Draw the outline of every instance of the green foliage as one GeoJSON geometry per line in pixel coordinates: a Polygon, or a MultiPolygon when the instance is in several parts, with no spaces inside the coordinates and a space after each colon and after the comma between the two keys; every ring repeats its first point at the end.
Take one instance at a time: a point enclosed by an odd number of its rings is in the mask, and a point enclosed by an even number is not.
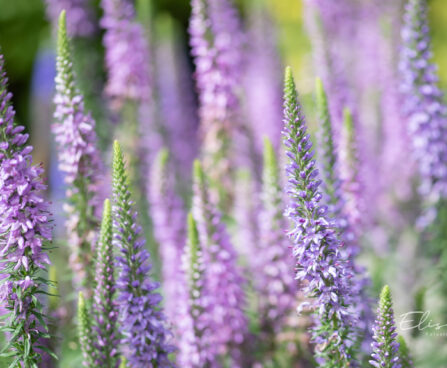
{"type": "Polygon", "coordinates": [[[408,347],[405,340],[403,336],[399,335],[397,338],[397,342],[399,343],[399,355],[401,366],[401,368],[413,368],[413,364],[408,347]]]}
{"type": "Polygon", "coordinates": [[[88,368],[94,368],[94,349],[93,342],[91,336],[92,331],[91,327],[90,312],[89,308],[82,292],[80,292],[78,298],[78,333],[79,341],[84,359],[84,366],[88,368]]]}

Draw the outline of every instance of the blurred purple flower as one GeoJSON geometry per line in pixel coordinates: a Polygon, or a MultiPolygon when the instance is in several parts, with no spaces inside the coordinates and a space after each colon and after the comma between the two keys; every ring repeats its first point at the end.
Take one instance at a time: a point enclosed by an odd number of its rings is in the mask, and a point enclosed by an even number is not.
{"type": "Polygon", "coordinates": [[[252,255],[256,266],[254,278],[255,287],[259,293],[259,311],[261,323],[261,332],[268,341],[268,346],[275,346],[277,335],[284,331],[287,318],[292,314],[296,301],[297,284],[292,271],[294,266],[293,257],[289,242],[284,231],[287,225],[283,215],[285,207],[283,193],[281,189],[280,176],[275,150],[271,142],[266,138],[264,145],[264,163],[262,189],[261,197],[262,201],[261,211],[258,215],[260,232],[258,247],[252,255]],[[258,254],[254,258],[253,254],[258,254]]]}
{"type": "MultiPolygon", "coordinates": [[[[443,100],[443,94],[438,85],[438,78],[435,65],[431,63],[432,54],[427,15],[427,5],[425,0],[409,0],[405,8],[404,25],[402,31],[403,48],[400,55],[401,91],[404,97],[403,106],[403,112],[407,120],[408,128],[413,144],[414,155],[418,165],[421,178],[420,193],[431,205],[435,204],[438,200],[447,196],[447,144],[447,108],[443,100]]],[[[436,213],[432,207],[422,222],[431,222],[436,213]]]]}
{"type": "Polygon", "coordinates": [[[194,165],[194,183],[193,188],[194,192],[192,210],[193,215],[197,225],[200,240],[204,253],[204,258],[206,265],[206,286],[208,302],[207,310],[210,320],[211,330],[220,332],[211,336],[212,342],[216,347],[218,354],[223,355],[229,355],[232,359],[232,367],[242,367],[243,356],[241,351],[241,347],[248,334],[248,320],[244,314],[245,300],[244,287],[245,281],[237,264],[237,255],[231,243],[220,213],[210,199],[204,172],[200,164],[197,160],[194,165]]]}
{"type": "Polygon", "coordinates": [[[182,199],[176,194],[174,186],[173,174],[170,163],[168,150],[161,150],[153,164],[151,171],[150,184],[148,189],[149,195],[150,214],[152,218],[154,230],[154,236],[157,242],[162,265],[163,288],[165,295],[165,307],[167,318],[177,326],[178,316],[179,287],[181,283],[181,273],[179,260],[183,253],[185,233],[186,216],[182,199]]]}
{"type": "Polygon", "coordinates": [[[162,40],[156,49],[156,54],[157,86],[162,124],[166,136],[165,138],[166,144],[169,148],[173,161],[176,173],[185,179],[190,177],[191,173],[192,163],[198,152],[198,125],[197,106],[194,96],[194,92],[191,71],[189,67],[186,54],[172,35],[169,39],[162,40]]]}
{"type": "Polygon", "coordinates": [[[236,9],[232,5],[230,0],[192,0],[192,11],[189,30],[190,34],[190,43],[196,67],[196,84],[199,95],[200,132],[202,143],[203,164],[210,178],[213,191],[217,185],[220,198],[222,201],[222,193],[231,192],[231,184],[232,160],[230,147],[237,125],[236,121],[239,109],[238,92],[241,83],[242,43],[244,38],[236,9]]]}
{"type": "Polygon", "coordinates": [[[160,286],[149,278],[149,274],[152,267],[149,253],[144,247],[144,241],[140,234],[142,230],[137,221],[137,214],[133,209],[133,205],[128,187],[128,179],[124,165],[124,159],[119,144],[115,141],[114,147],[113,164],[113,223],[114,243],[118,250],[117,265],[119,273],[116,285],[118,294],[117,302],[119,307],[120,325],[120,331],[122,335],[123,353],[131,366],[137,368],[171,368],[175,365],[169,361],[168,355],[175,350],[167,341],[170,333],[165,326],[165,317],[160,305],[162,298],[155,290],[160,286]]]}
{"type": "Polygon", "coordinates": [[[266,9],[262,5],[256,4],[250,10],[249,26],[247,40],[247,44],[249,48],[247,51],[247,61],[244,70],[244,88],[246,96],[245,107],[250,126],[255,138],[256,149],[261,155],[263,148],[263,138],[267,136],[277,150],[281,142],[282,94],[281,77],[282,79],[282,67],[277,46],[275,27],[271,18],[266,9]]]}
{"type": "Polygon", "coordinates": [[[150,101],[152,97],[151,93],[150,53],[143,27],[135,19],[135,10],[132,2],[128,0],[102,0],[101,4],[105,14],[101,20],[101,25],[105,30],[104,40],[106,65],[108,73],[108,80],[105,90],[108,96],[114,99],[119,107],[126,99],[137,101],[150,101]]]}
{"type": "Polygon", "coordinates": [[[89,0],[46,0],[46,8],[48,17],[56,29],[60,13],[65,10],[67,14],[67,31],[70,37],[87,37],[92,35],[97,29],[95,22],[93,9],[90,4],[89,0]]]}
{"type": "MultiPolygon", "coordinates": [[[[65,174],[64,180],[67,185],[65,211],[68,216],[66,224],[68,237],[68,244],[71,252],[69,260],[74,273],[74,283],[77,288],[89,288],[89,269],[92,256],[91,244],[95,242],[96,228],[98,221],[98,209],[100,205],[100,186],[102,167],[102,162],[98,148],[94,121],[89,113],[85,113],[83,97],[76,86],[76,77],[74,73],[65,24],[65,13],[61,13],[58,40],[57,75],[55,79],[56,89],[54,100],[55,107],[54,118],[56,122],[52,125],[52,129],[58,149],[59,170],[65,174]]],[[[90,296],[90,292],[86,292],[86,296],[90,296]]]]}
{"type": "Polygon", "coordinates": [[[200,368],[204,367],[215,368],[221,367],[217,354],[217,347],[214,343],[213,338],[213,323],[208,312],[209,308],[209,304],[206,277],[207,265],[205,261],[205,254],[199,239],[196,223],[191,213],[188,215],[188,239],[182,259],[182,298],[178,308],[179,317],[178,321],[179,341],[179,347],[178,362],[181,367],[188,368],[200,368]]]}

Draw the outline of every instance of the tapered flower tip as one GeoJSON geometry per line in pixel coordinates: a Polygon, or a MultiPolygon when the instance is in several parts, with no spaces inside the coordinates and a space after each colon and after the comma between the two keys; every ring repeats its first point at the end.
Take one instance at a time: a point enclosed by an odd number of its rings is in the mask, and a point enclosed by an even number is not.
{"type": "Polygon", "coordinates": [[[189,212],[187,221],[188,229],[188,243],[190,248],[191,256],[191,264],[195,264],[197,260],[197,254],[199,246],[199,237],[196,222],[191,212],[190,214],[189,212]]]}
{"type": "Polygon", "coordinates": [[[385,285],[382,290],[380,296],[380,306],[381,308],[386,305],[389,305],[391,302],[391,293],[390,289],[388,285],[385,285]]]}
{"type": "Polygon", "coordinates": [[[62,10],[59,16],[58,27],[58,50],[61,55],[61,51],[68,47],[68,40],[66,22],[66,11],[62,10]]]}
{"type": "Polygon", "coordinates": [[[296,107],[298,95],[293,75],[292,70],[290,67],[286,67],[285,71],[284,88],[284,101],[286,106],[290,109],[294,110],[296,107]]]}
{"type": "Polygon", "coordinates": [[[315,83],[315,88],[317,96],[325,95],[324,87],[321,78],[317,77],[316,76],[315,83]]]}
{"type": "Polygon", "coordinates": [[[109,216],[110,216],[111,210],[111,204],[109,199],[105,199],[103,209],[103,219],[109,216]]]}
{"type": "Polygon", "coordinates": [[[160,149],[156,157],[155,161],[160,168],[164,168],[167,164],[169,160],[169,151],[167,148],[164,148],[160,149]]]}
{"type": "Polygon", "coordinates": [[[348,108],[344,108],[343,112],[344,120],[344,126],[349,135],[351,135],[352,134],[354,129],[352,113],[350,109],[348,108]]]}
{"type": "Polygon", "coordinates": [[[120,144],[117,140],[115,140],[113,146],[113,154],[112,165],[113,171],[122,170],[124,170],[124,159],[120,144]]]}
{"type": "Polygon", "coordinates": [[[327,109],[327,96],[321,79],[317,77],[316,80],[315,84],[316,98],[316,103],[319,110],[326,109],[327,109]]]}
{"type": "Polygon", "coordinates": [[[290,94],[295,92],[296,88],[294,79],[291,67],[289,66],[287,66],[285,70],[285,77],[284,81],[285,85],[285,99],[293,97],[290,94]]]}
{"type": "Polygon", "coordinates": [[[121,147],[118,141],[119,140],[115,140],[113,144],[113,153],[115,157],[122,156],[122,152],[121,147]]]}
{"type": "Polygon", "coordinates": [[[105,199],[103,209],[103,213],[100,233],[100,241],[102,242],[106,238],[107,234],[110,230],[111,225],[112,221],[111,204],[110,200],[109,199],[105,199]]]}
{"type": "Polygon", "coordinates": [[[79,292],[78,297],[78,311],[83,311],[85,308],[85,300],[84,296],[82,292],[79,292]]]}
{"type": "Polygon", "coordinates": [[[127,361],[125,357],[121,357],[121,360],[119,368],[127,368],[127,361]]]}
{"type": "Polygon", "coordinates": [[[205,176],[201,162],[199,160],[195,160],[194,163],[193,167],[193,171],[194,181],[200,185],[203,185],[205,182],[205,176]]]}
{"type": "Polygon", "coordinates": [[[290,66],[287,66],[285,69],[285,82],[287,83],[288,81],[293,83],[293,75],[292,70],[290,66]]]}
{"type": "Polygon", "coordinates": [[[275,170],[276,172],[277,167],[277,163],[275,151],[273,145],[271,141],[268,137],[264,137],[264,156],[263,154],[264,160],[264,168],[268,170],[275,170]]]}

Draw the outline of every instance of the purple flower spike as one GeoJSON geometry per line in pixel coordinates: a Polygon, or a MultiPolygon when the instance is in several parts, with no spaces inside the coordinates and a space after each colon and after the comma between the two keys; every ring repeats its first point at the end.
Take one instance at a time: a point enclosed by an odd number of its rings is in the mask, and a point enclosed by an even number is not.
{"type": "Polygon", "coordinates": [[[84,289],[88,298],[92,291],[87,292],[91,285],[90,270],[92,255],[92,245],[95,241],[97,224],[98,224],[97,211],[100,206],[98,195],[100,190],[100,181],[102,169],[102,163],[99,151],[97,147],[97,139],[95,131],[95,123],[90,114],[85,112],[83,98],[76,86],[76,78],[74,73],[67,34],[65,12],[62,12],[60,18],[58,40],[57,73],[56,80],[56,94],[54,98],[55,108],[54,117],[56,121],[52,128],[58,148],[59,169],[65,174],[65,182],[68,188],[66,193],[67,201],[65,208],[68,218],[66,223],[68,238],[68,243],[71,252],[69,261],[74,273],[74,282],[77,289],[84,289]]]}
{"type": "Polygon", "coordinates": [[[282,91],[281,81],[282,75],[282,67],[277,45],[275,27],[269,13],[265,6],[253,3],[253,5],[250,9],[248,40],[247,64],[244,73],[244,88],[246,95],[246,111],[255,139],[256,147],[259,153],[262,153],[263,147],[263,138],[267,136],[277,150],[281,143],[282,91]]]}
{"type": "Polygon", "coordinates": [[[349,205],[349,202],[345,200],[345,196],[350,193],[342,190],[342,181],[339,176],[339,170],[338,159],[333,134],[332,120],[329,110],[329,103],[321,80],[317,79],[316,88],[317,116],[318,114],[320,136],[319,143],[319,161],[321,165],[325,201],[328,205],[328,212],[333,218],[340,233],[340,239],[344,245],[343,255],[351,262],[354,273],[354,277],[350,280],[351,284],[351,292],[353,295],[353,303],[360,318],[357,324],[357,329],[359,332],[359,340],[363,339],[362,347],[369,351],[368,343],[370,339],[370,326],[373,321],[373,314],[370,305],[370,299],[368,296],[368,288],[371,282],[364,268],[356,264],[356,259],[360,251],[358,235],[359,233],[358,224],[353,224],[353,219],[348,215],[352,211],[349,205]]]}
{"type": "Polygon", "coordinates": [[[95,319],[95,324],[92,328],[93,334],[94,353],[95,365],[99,367],[115,367],[117,362],[119,340],[116,329],[117,321],[117,311],[115,299],[115,280],[114,273],[115,269],[114,260],[112,218],[110,201],[107,198],[104,203],[104,207],[97,252],[96,267],[96,284],[94,296],[93,310],[95,319]]]}
{"type": "Polygon", "coordinates": [[[215,344],[213,344],[213,325],[208,310],[209,303],[207,299],[206,280],[206,272],[207,268],[204,251],[200,242],[196,222],[190,213],[188,219],[188,240],[182,260],[183,292],[182,301],[179,305],[179,347],[178,362],[181,367],[190,368],[201,368],[205,367],[214,368],[220,368],[221,366],[217,356],[217,350],[215,344]]]}
{"type": "Polygon", "coordinates": [[[45,186],[41,177],[43,170],[42,166],[33,166],[31,152],[33,148],[28,145],[28,134],[24,133],[25,128],[14,123],[15,112],[10,103],[12,96],[7,90],[7,78],[4,69],[4,55],[0,55],[0,198],[0,231],[1,235],[0,240],[0,304],[9,315],[2,323],[1,329],[10,334],[8,352],[17,366],[30,367],[40,363],[42,354],[38,347],[48,339],[46,321],[38,295],[44,292],[45,286],[49,282],[44,279],[45,273],[41,273],[50,263],[46,248],[52,237],[47,203],[44,199],[45,186]]]}
{"type": "Polygon", "coordinates": [[[188,64],[187,55],[177,38],[178,34],[174,31],[176,28],[170,32],[170,38],[162,40],[156,49],[157,88],[161,115],[163,120],[163,127],[165,131],[165,138],[166,144],[169,148],[176,173],[187,181],[188,189],[190,185],[191,168],[194,159],[197,155],[199,146],[197,133],[198,127],[197,104],[194,97],[194,91],[191,71],[188,64]]]}
{"type": "Polygon", "coordinates": [[[143,27],[135,21],[135,14],[133,3],[128,0],[102,0],[101,4],[104,11],[104,15],[101,21],[101,25],[105,30],[104,40],[106,64],[108,72],[108,79],[106,87],[106,93],[115,100],[119,107],[125,100],[142,101],[148,101],[151,97],[151,87],[149,50],[143,27]]]}
{"type": "Polygon", "coordinates": [[[150,263],[150,254],[144,247],[144,242],[140,235],[142,230],[137,221],[137,215],[134,211],[128,186],[128,177],[125,170],[123,156],[119,144],[115,140],[113,162],[113,223],[114,243],[118,250],[117,265],[119,274],[116,285],[118,296],[117,301],[119,309],[120,323],[120,331],[122,335],[123,353],[132,368],[171,368],[175,366],[168,358],[169,353],[173,352],[174,348],[168,344],[167,340],[170,334],[165,325],[165,317],[160,305],[162,298],[155,290],[160,286],[149,278],[149,274],[152,267],[150,263]]]}
{"type": "Polygon", "coordinates": [[[192,0],[192,11],[189,30],[191,38],[190,43],[196,66],[196,83],[199,94],[199,113],[201,121],[200,132],[202,140],[202,146],[203,164],[210,178],[210,182],[213,190],[217,188],[221,202],[223,197],[231,190],[231,182],[232,162],[230,145],[236,128],[235,121],[239,107],[239,103],[237,94],[241,81],[241,44],[243,37],[237,13],[233,7],[230,0],[192,0]]]}
{"type": "MultiPolygon", "coordinates": [[[[436,71],[436,66],[431,63],[432,54],[427,15],[427,5],[425,0],[409,0],[405,9],[404,25],[402,30],[403,48],[401,52],[400,66],[401,76],[401,90],[404,96],[403,111],[407,119],[409,133],[412,138],[414,155],[419,167],[421,179],[420,193],[431,205],[435,204],[438,200],[447,196],[447,129],[447,108],[443,101],[443,94],[438,85],[438,77],[436,71]]],[[[433,208],[426,215],[424,223],[431,222],[436,213],[433,208]]]]}
{"type": "Polygon", "coordinates": [[[368,363],[377,368],[401,368],[401,360],[399,356],[399,344],[397,341],[397,335],[392,306],[391,292],[388,286],[385,286],[382,291],[380,297],[379,305],[377,313],[377,318],[373,327],[374,339],[375,340],[372,344],[373,353],[371,355],[371,359],[368,363]]]}
{"type": "Polygon", "coordinates": [[[289,236],[293,244],[293,251],[297,265],[296,278],[301,284],[301,290],[308,300],[298,308],[299,313],[304,307],[308,307],[313,311],[316,324],[313,328],[313,341],[316,345],[315,357],[321,367],[347,366],[354,359],[352,346],[356,340],[354,326],[358,317],[351,309],[353,298],[350,281],[353,277],[352,266],[344,254],[343,244],[338,237],[338,224],[329,217],[327,206],[321,203],[323,196],[319,189],[321,183],[310,139],[302,112],[291,70],[287,67],[285,76],[284,117],[285,126],[283,132],[288,162],[286,169],[288,184],[286,188],[289,198],[289,205],[285,213],[293,224],[289,236]]]}
{"type": "Polygon", "coordinates": [[[200,241],[205,254],[206,270],[206,288],[209,292],[207,296],[209,302],[207,312],[210,316],[211,330],[220,332],[210,337],[215,345],[219,354],[229,354],[232,359],[232,367],[243,367],[243,358],[241,348],[248,334],[248,322],[244,313],[245,301],[244,286],[245,282],[237,265],[237,256],[231,243],[220,213],[210,200],[205,175],[200,162],[196,161],[194,165],[194,191],[192,212],[197,225],[200,241]]]}
{"type": "Polygon", "coordinates": [[[179,289],[181,274],[179,259],[183,253],[185,232],[186,217],[183,204],[181,199],[175,192],[173,177],[173,173],[169,171],[170,167],[169,162],[169,154],[167,150],[161,150],[158,155],[152,168],[150,184],[148,189],[149,193],[150,210],[154,228],[154,235],[159,247],[162,263],[163,288],[165,295],[165,308],[168,319],[173,322],[178,322],[178,311],[179,289]]]}
{"type": "Polygon", "coordinates": [[[264,144],[264,161],[262,195],[262,208],[259,218],[261,235],[259,241],[259,247],[256,259],[256,269],[255,284],[260,294],[260,307],[261,331],[264,335],[263,338],[268,340],[268,346],[274,346],[276,335],[283,331],[287,317],[290,316],[296,301],[297,284],[293,274],[293,259],[288,239],[283,230],[286,226],[283,214],[284,210],[283,192],[281,191],[279,169],[273,144],[266,138],[264,144]]]}

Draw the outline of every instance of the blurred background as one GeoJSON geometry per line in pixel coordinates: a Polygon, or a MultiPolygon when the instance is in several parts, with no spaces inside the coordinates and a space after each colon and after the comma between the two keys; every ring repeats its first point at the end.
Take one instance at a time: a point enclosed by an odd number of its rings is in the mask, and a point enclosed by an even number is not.
{"type": "MultiPolygon", "coordinates": [[[[0,0],[0,48],[5,57],[10,89],[13,94],[13,100],[19,122],[27,127],[31,135],[31,139],[35,148],[34,154],[36,162],[43,162],[49,170],[49,182],[53,189],[52,198],[56,201],[64,196],[60,178],[54,168],[57,162],[51,162],[50,126],[52,119],[52,106],[54,70],[54,30],[47,17],[47,9],[43,0],[0,0]]],[[[310,42],[306,28],[304,10],[302,0],[264,0],[276,27],[276,35],[283,65],[292,65],[305,110],[312,118],[313,104],[313,90],[315,76],[310,42]]],[[[190,8],[188,0],[136,0],[140,20],[145,24],[153,22],[148,28],[156,30],[155,34],[159,37],[173,32],[183,54],[188,56],[187,31],[190,8]]],[[[431,28],[435,60],[439,67],[442,88],[447,90],[447,11],[446,0],[429,0],[431,28]]],[[[93,83],[105,79],[102,61],[101,33],[94,39],[96,54],[89,54],[88,60],[77,59],[77,67],[91,69],[93,83]]],[[[387,255],[374,271],[373,279],[377,290],[383,279],[384,268],[391,271],[389,278],[396,274],[392,256],[387,255]]],[[[430,364],[428,358],[434,347],[429,347],[432,340],[427,338],[420,341],[418,348],[420,367],[442,367],[435,361],[430,364]]],[[[397,311],[408,311],[408,306],[402,307],[412,296],[403,288],[396,293],[397,311]]],[[[248,20],[250,5],[262,0],[237,0],[236,2],[243,17],[248,20]]],[[[95,110],[94,100],[101,96],[87,96],[87,104],[92,101],[90,108],[99,124],[101,123],[101,112],[95,110]]],[[[75,336],[65,340],[66,351],[73,351],[73,356],[78,356],[75,336]]],[[[69,353],[64,355],[63,367],[76,367],[80,360],[72,360],[69,353]]],[[[419,295],[416,291],[412,304],[417,306],[419,295]]],[[[76,50],[92,46],[77,43],[76,50]]],[[[98,1],[92,1],[96,6],[96,11],[100,14],[98,1]]],[[[83,88],[87,94],[95,88],[83,88]]],[[[414,234],[410,234],[408,238],[415,238],[414,234]]],[[[191,69],[193,64],[189,58],[191,69]]],[[[403,256],[402,263],[407,260],[403,256]]],[[[56,205],[56,211],[61,209],[56,205]]]]}
{"type": "MultiPolygon", "coordinates": [[[[44,0],[0,0],[0,47],[5,57],[9,79],[10,89],[13,93],[13,99],[19,121],[30,130],[34,142],[47,139],[49,132],[39,132],[32,128],[37,126],[40,115],[36,108],[41,102],[46,103],[52,95],[52,80],[54,73],[50,66],[54,63],[52,28],[47,18],[44,0]]],[[[310,42],[304,24],[304,13],[302,0],[262,0],[267,3],[277,27],[277,39],[284,65],[290,65],[295,72],[300,93],[312,105],[312,98],[308,99],[313,87],[314,77],[310,42]]],[[[434,48],[435,60],[439,66],[442,87],[447,88],[447,69],[442,66],[447,64],[447,43],[445,39],[447,32],[447,8],[444,0],[429,0],[431,28],[434,48]]],[[[151,0],[151,19],[171,19],[187,54],[187,30],[190,7],[188,0],[151,0]]],[[[236,2],[243,16],[247,16],[250,3],[258,0],[238,0],[236,2]]],[[[38,150],[49,146],[38,144],[36,153],[45,163],[47,154],[38,150]]],[[[96,8],[99,13],[99,3],[96,8]]],[[[99,40],[98,47],[102,46],[99,40]]],[[[305,104],[306,109],[310,108],[305,104]]]]}

